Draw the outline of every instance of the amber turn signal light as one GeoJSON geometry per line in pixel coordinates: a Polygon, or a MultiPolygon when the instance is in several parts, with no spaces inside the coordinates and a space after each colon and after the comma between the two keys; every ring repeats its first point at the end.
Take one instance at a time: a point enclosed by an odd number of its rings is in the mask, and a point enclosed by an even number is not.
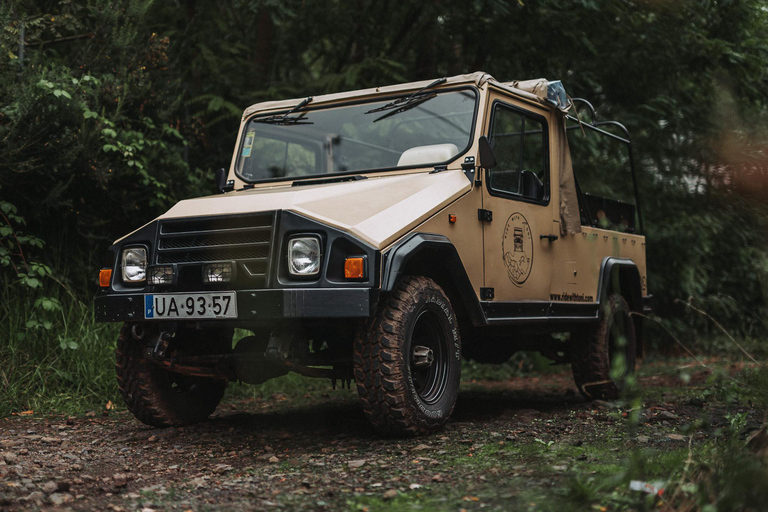
{"type": "Polygon", "coordinates": [[[360,279],[364,278],[364,257],[350,257],[345,260],[344,273],[346,279],[360,279]]]}
{"type": "Polygon", "coordinates": [[[99,273],[99,283],[100,287],[104,288],[108,288],[110,284],[112,273],[112,269],[101,269],[99,273]]]}
{"type": "Polygon", "coordinates": [[[456,223],[457,218],[455,214],[449,214],[449,223],[456,223]]]}

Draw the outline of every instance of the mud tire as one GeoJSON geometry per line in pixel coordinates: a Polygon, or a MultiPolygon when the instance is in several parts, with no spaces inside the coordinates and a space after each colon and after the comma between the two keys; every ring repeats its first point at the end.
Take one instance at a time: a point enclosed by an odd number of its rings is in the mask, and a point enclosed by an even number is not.
{"type": "Polygon", "coordinates": [[[456,402],[460,382],[461,362],[461,345],[457,321],[449,300],[441,288],[431,278],[407,276],[401,279],[391,294],[383,300],[378,311],[357,337],[354,346],[354,377],[364,413],[380,434],[405,437],[430,433],[444,426],[452,412],[456,402]],[[435,360],[431,365],[417,364],[413,347],[430,347],[435,360]]]}
{"type": "Polygon", "coordinates": [[[588,400],[600,399],[609,400],[618,398],[626,385],[626,378],[634,372],[636,360],[636,335],[628,303],[622,296],[614,294],[610,296],[604,308],[601,320],[594,324],[571,334],[571,358],[574,380],[581,394],[588,400]],[[617,353],[623,353],[626,367],[622,374],[615,379],[611,371],[617,353]],[[623,336],[625,341],[622,347],[618,340],[623,336]]]}
{"type": "MultiPolygon", "coordinates": [[[[143,340],[136,340],[132,337],[130,325],[125,323],[119,334],[116,353],[116,370],[119,390],[130,412],[143,423],[157,427],[181,426],[200,422],[208,418],[214,411],[221,400],[227,383],[207,378],[185,376],[167,371],[147,361],[143,353],[150,344],[143,340]]],[[[226,342],[226,335],[221,335],[221,339],[215,339],[211,345],[219,347],[226,342]]]]}

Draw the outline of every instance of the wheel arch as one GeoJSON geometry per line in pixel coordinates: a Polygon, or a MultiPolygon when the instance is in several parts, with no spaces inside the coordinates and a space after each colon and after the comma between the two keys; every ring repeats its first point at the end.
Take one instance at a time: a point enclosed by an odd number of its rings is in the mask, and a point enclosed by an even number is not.
{"type": "MultiPolygon", "coordinates": [[[[626,258],[607,257],[602,261],[598,292],[598,303],[603,304],[613,294],[621,295],[627,302],[631,313],[643,313],[642,287],[639,269],[633,260],[626,258]]],[[[636,333],[637,349],[638,358],[643,356],[643,324],[641,315],[635,314],[632,317],[636,333]]],[[[603,310],[600,306],[598,316],[602,318],[603,310]]]]}
{"type": "Polygon", "coordinates": [[[469,321],[474,325],[482,325],[486,323],[482,308],[456,248],[448,238],[443,235],[428,233],[414,233],[395,244],[392,248],[384,253],[383,257],[381,291],[386,294],[392,291],[400,277],[407,275],[420,275],[434,280],[445,292],[451,303],[460,323],[469,321]]]}

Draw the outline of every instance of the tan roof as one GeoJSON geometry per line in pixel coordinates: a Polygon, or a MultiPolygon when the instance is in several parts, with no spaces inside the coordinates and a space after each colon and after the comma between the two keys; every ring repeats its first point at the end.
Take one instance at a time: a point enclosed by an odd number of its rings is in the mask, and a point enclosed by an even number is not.
{"type": "MultiPolygon", "coordinates": [[[[541,79],[523,81],[499,82],[486,72],[475,72],[473,73],[449,77],[440,87],[467,84],[473,84],[479,88],[490,82],[521,97],[547,105],[551,105],[546,101],[547,93],[547,80],[541,79]]],[[[339,101],[352,98],[369,96],[377,94],[390,94],[418,90],[434,82],[434,79],[400,84],[322,95],[313,97],[313,104],[339,101]]],[[[279,110],[293,107],[305,98],[289,99],[257,103],[244,110],[243,120],[258,111],[279,110]]]]}

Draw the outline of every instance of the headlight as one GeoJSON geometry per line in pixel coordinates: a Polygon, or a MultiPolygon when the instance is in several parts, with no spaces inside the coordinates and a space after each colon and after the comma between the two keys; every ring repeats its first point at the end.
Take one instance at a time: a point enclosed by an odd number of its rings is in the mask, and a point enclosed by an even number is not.
{"type": "Polygon", "coordinates": [[[144,282],[146,278],[147,256],[145,248],[129,248],[122,251],[122,277],[124,282],[129,283],[135,283],[144,282]]]}
{"type": "Polygon", "coordinates": [[[288,259],[289,271],[292,275],[301,276],[307,276],[319,274],[320,266],[320,260],[321,256],[320,247],[320,240],[315,237],[302,237],[289,240],[288,245],[288,259]]]}

